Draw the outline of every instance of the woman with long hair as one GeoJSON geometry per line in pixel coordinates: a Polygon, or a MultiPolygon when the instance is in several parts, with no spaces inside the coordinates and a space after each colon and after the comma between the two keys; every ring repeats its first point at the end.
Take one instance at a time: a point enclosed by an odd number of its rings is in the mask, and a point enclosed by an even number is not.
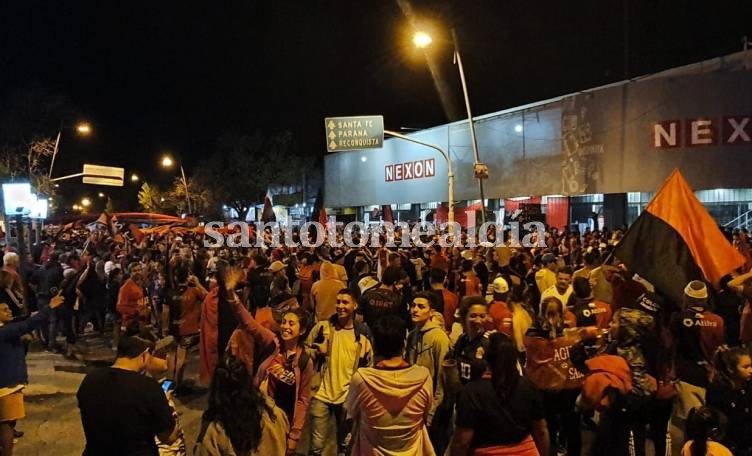
{"type": "Polygon", "coordinates": [[[693,408],[688,415],[687,424],[687,442],[683,445],[681,456],[732,456],[731,451],[720,443],[718,443],[722,438],[726,422],[726,418],[711,407],[701,407],[699,408],[693,408]]]}
{"type": "Polygon", "coordinates": [[[723,350],[719,349],[714,358],[716,377],[707,388],[706,397],[707,405],[715,408],[724,414],[728,420],[726,436],[721,442],[731,449],[735,455],[752,455],[752,435],[749,430],[752,426],[752,360],[748,351],[738,347],[723,350]]]}
{"type": "Polygon", "coordinates": [[[548,455],[550,450],[549,440],[542,400],[532,383],[521,375],[517,355],[517,349],[513,339],[502,333],[494,333],[489,336],[489,344],[485,356],[488,368],[481,378],[470,382],[464,388],[457,403],[457,420],[451,450],[451,455],[505,455],[528,456],[548,455]]]}
{"type": "Polygon", "coordinates": [[[579,334],[564,333],[567,326],[566,308],[557,297],[549,297],[542,300],[538,321],[528,331],[525,336],[526,360],[524,373],[542,394],[545,407],[545,414],[551,446],[555,445],[561,436],[566,437],[567,455],[579,455],[581,450],[580,416],[576,409],[575,404],[584,376],[570,361],[570,348],[582,340],[579,334]]]}
{"type": "Polygon", "coordinates": [[[255,386],[251,375],[244,364],[231,355],[222,356],[215,368],[208,399],[208,407],[202,417],[202,427],[193,453],[197,456],[228,456],[279,455],[284,454],[288,423],[284,412],[276,406],[273,401],[255,386]]]}
{"type": "Polygon", "coordinates": [[[311,397],[311,385],[314,374],[313,360],[305,350],[303,344],[309,329],[310,316],[308,312],[298,307],[286,311],[282,315],[278,330],[273,331],[255,320],[233,293],[228,302],[240,324],[240,331],[243,337],[252,341],[253,353],[242,353],[247,365],[252,364],[254,359],[259,363],[255,369],[254,384],[271,397],[274,401],[285,413],[290,424],[289,434],[287,440],[287,455],[294,454],[303,428],[311,397]]]}

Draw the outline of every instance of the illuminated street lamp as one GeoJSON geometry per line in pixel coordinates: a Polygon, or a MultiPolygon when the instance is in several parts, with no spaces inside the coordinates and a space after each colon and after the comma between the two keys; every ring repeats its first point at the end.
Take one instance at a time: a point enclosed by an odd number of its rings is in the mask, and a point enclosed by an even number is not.
{"type": "MultiPolygon", "coordinates": [[[[63,129],[62,123],[56,138],[50,165],[48,177],[51,178],[53,170],[55,159],[59,149],[59,145],[63,129]]],[[[86,122],[81,122],[76,124],[74,128],[78,135],[83,136],[89,136],[92,132],[92,128],[90,124],[86,122]]]]}
{"type": "Polygon", "coordinates": [[[87,207],[91,206],[91,201],[88,197],[84,197],[81,201],[81,206],[85,207],[83,208],[89,208],[87,207]]]}
{"type": "Polygon", "coordinates": [[[76,131],[80,134],[86,136],[84,135],[89,135],[91,132],[91,128],[90,124],[86,122],[81,122],[83,123],[79,123],[76,127],[76,131]]]}
{"type": "MultiPolygon", "coordinates": [[[[483,183],[483,179],[487,178],[487,166],[480,161],[478,149],[475,129],[466,82],[464,70],[455,32],[452,28],[452,39],[454,50],[454,58],[459,71],[467,114],[471,138],[472,147],[474,155],[474,172],[475,176],[478,180],[482,209],[481,213],[482,223],[486,222],[485,209],[485,200],[483,183]]],[[[426,49],[433,41],[430,35],[422,31],[416,31],[413,37],[413,42],[417,48],[426,49]]]]}
{"type": "MultiPolygon", "coordinates": [[[[179,167],[181,174],[182,182],[185,190],[188,213],[192,213],[188,185],[184,170],[181,163],[179,167]]],[[[173,159],[168,155],[164,155],[161,161],[161,165],[165,168],[171,168],[175,163],[173,159]]]]}
{"type": "Polygon", "coordinates": [[[130,178],[131,182],[136,183],[140,180],[139,176],[135,173],[133,173],[130,178]]]}
{"type": "Polygon", "coordinates": [[[419,31],[414,34],[413,38],[413,42],[416,47],[420,48],[424,48],[430,45],[433,41],[430,35],[421,31],[419,31]]]}
{"type": "Polygon", "coordinates": [[[102,192],[99,192],[98,195],[99,198],[104,198],[105,196],[106,195],[102,192]]]}

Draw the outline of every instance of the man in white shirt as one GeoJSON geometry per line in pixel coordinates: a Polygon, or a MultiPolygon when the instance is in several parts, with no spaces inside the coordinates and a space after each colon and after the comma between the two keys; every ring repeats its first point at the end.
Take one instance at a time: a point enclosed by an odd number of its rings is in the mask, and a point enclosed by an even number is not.
{"type": "Polygon", "coordinates": [[[549,297],[557,297],[565,307],[567,305],[569,298],[573,291],[572,284],[571,286],[573,272],[571,267],[567,266],[560,268],[556,274],[556,283],[544,291],[541,296],[541,302],[549,297]]]}
{"type": "Polygon", "coordinates": [[[314,326],[307,340],[307,345],[316,351],[321,381],[320,385],[313,395],[309,408],[311,419],[311,455],[322,455],[330,419],[333,415],[336,422],[338,453],[346,453],[346,441],[352,427],[346,423],[343,405],[348,394],[351,380],[357,368],[372,365],[372,349],[367,326],[355,322],[355,311],[358,304],[351,290],[344,288],[336,295],[336,313],[331,319],[321,321],[314,326]]]}

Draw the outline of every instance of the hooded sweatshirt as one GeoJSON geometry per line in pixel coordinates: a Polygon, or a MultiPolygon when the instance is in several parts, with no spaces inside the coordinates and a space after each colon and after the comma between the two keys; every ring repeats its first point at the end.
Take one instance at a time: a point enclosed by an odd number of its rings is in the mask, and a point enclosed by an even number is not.
{"type": "Polygon", "coordinates": [[[337,278],[337,272],[332,263],[325,261],[321,264],[320,273],[320,279],[311,286],[311,295],[315,308],[315,313],[317,321],[326,320],[335,313],[336,299],[338,291],[346,287],[346,283],[337,278]]]}
{"type": "Polygon", "coordinates": [[[410,366],[403,368],[394,369],[372,368],[361,368],[354,374],[345,405],[349,416],[353,418],[356,431],[352,454],[384,456],[411,455],[436,455],[430,442],[426,424],[432,400],[431,376],[427,368],[420,366],[410,366]]]}
{"type": "Polygon", "coordinates": [[[428,320],[422,328],[415,328],[408,334],[407,343],[407,359],[410,364],[426,367],[429,371],[434,392],[433,400],[427,423],[430,427],[436,409],[443,399],[444,393],[443,385],[439,378],[442,363],[449,351],[449,339],[441,324],[432,320],[428,320]]]}

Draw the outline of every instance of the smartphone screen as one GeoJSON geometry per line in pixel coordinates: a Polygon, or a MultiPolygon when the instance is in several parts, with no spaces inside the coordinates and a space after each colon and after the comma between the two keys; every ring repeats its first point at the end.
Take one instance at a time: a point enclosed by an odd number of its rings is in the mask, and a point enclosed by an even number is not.
{"type": "Polygon", "coordinates": [[[172,388],[173,382],[174,381],[168,380],[164,380],[161,385],[163,390],[163,391],[167,392],[168,390],[172,388]]]}

